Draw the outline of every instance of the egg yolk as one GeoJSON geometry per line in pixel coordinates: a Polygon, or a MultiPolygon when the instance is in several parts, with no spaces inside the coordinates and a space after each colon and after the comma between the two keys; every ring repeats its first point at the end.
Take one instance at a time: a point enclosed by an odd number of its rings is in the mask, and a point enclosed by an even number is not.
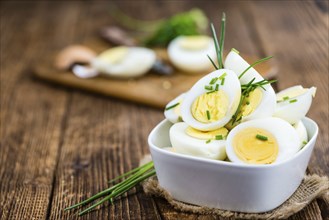
{"type": "Polygon", "coordinates": [[[246,116],[249,115],[258,107],[262,100],[263,94],[260,88],[256,88],[254,91],[250,92],[248,97],[245,99],[241,109],[242,116],[246,116]]]}
{"type": "Polygon", "coordinates": [[[226,94],[223,90],[220,90],[215,92],[209,93],[205,93],[201,95],[194,101],[192,105],[191,112],[194,118],[198,121],[204,123],[210,123],[222,119],[225,115],[228,109],[229,103],[229,102],[228,98],[226,94]]]}
{"type": "Polygon", "coordinates": [[[105,51],[99,55],[98,59],[99,59],[105,62],[112,64],[116,64],[121,62],[127,54],[128,52],[128,48],[126,47],[116,47],[105,51]]]}
{"type": "Polygon", "coordinates": [[[201,131],[193,128],[189,126],[185,131],[186,134],[190,136],[198,139],[207,140],[219,140],[219,138],[216,138],[221,136],[220,140],[221,139],[224,139],[227,135],[228,131],[227,129],[223,127],[215,130],[209,131],[201,131]]]}
{"type": "Polygon", "coordinates": [[[209,37],[203,36],[186,36],[181,40],[179,44],[182,49],[191,50],[201,50],[207,48],[210,42],[210,41],[209,37]]]}
{"type": "Polygon", "coordinates": [[[254,164],[269,164],[273,163],[276,159],[278,154],[279,149],[278,144],[275,137],[269,132],[265,130],[257,128],[246,128],[236,134],[233,140],[233,147],[234,151],[239,158],[243,161],[247,163],[254,164]],[[258,139],[257,136],[262,136],[267,138],[267,140],[258,139]]]}

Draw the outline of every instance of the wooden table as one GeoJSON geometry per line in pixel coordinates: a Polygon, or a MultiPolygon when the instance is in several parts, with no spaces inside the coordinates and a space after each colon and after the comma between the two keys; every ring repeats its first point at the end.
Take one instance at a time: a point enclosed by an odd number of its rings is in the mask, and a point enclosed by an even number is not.
{"type": "MultiPolygon", "coordinates": [[[[79,219],[71,212],[63,212],[63,208],[97,192],[105,188],[108,180],[137,166],[140,159],[148,152],[147,137],[151,129],[164,117],[161,110],[52,85],[35,79],[31,75],[31,67],[37,64],[41,58],[48,57],[52,52],[72,43],[80,43],[96,33],[100,27],[114,23],[109,13],[110,3],[100,2],[91,4],[86,2],[1,2],[1,136],[0,159],[0,219],[79,219]]],[[[228,18],[226,40],[225,44],[226,48],[234,47],[245,53],[253,54],[261,56],[274,55],[276,64],[279,69],[279,89],[299,84],[307,87],[314,86],[318,88],[309,116],[319,123],[320,134],[308,168],[308,172],[327,176],[329,171],[328,122],[328,49],[328,1],[268,1],[262,2],[232,1],[228,2],[206,1],[185,2],[181,1],[162,2],[158,1],[126,1],[116,3],[120,8],[131,15],[143,19],[155,19],[195,7],[202,8],[213,22],[218,25],[222,11],[226,12],[228,18]]],[[[137,188],[136,192],[117,201],[112,205],[102,206],[98,211],[87,214],[80,219],[217,219],[212,216],[201,216],[174,211],[163,199],[148,197],[142,192],[141,188],[137,188]]],[[[329,219],[329,201],[316,200],[290,219],[329,219]]]]}

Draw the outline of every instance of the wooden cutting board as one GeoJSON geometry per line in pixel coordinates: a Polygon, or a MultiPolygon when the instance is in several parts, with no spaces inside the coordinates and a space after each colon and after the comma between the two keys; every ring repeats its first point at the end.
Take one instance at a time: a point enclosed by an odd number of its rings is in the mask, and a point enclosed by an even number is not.
{"type": "MultiPolygon", "coordinates": [[[[187,91],[199,79],[207,73],[192,75],[185,74],[176,69],[171,76],[159,75],[151,72],[139,78],[135,79],[124,80],[109,78],[101,76],[95,78],[85,79],[78,78],[71,71],[59,71],[54,67],[52,62],[48,62],[44,61],[34,68],[34,74],[37,78],[65,86],[117,98],[147,105],[155,107],[162,108],[171,100],[183,92],[187,91]]],[[[267,62],[257,65],[256,69],[266,78],[274,78],[276,73],[275,68],[267,62]]],[[[155,49],[158,56],[165,60],[168,60],[166,52],[164,49],[155,49]]],[[[259,57],[241,54],[250,63],[251,63],[259,59],[259,57]]],[[[99,46],[94,45],[95,51],[103,51],[99,46]]],[[[102,49],[105,50],[106,46],[102,49]]]]}

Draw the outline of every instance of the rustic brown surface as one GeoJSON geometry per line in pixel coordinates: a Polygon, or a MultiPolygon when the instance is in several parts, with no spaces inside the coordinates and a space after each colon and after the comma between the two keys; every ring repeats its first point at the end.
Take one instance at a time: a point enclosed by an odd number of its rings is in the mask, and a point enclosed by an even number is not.
{"type": "MultiPolygon", "coordinates": [[[[107,186],[107,180],[138,165],[139,159],[148,152],[147,136],[150,131],[163,117],[162,111],[155,109],[114,99],[94,95],[44,83],[33,78],[30,69],[43,58],[50,57],[50,53],[72,43],[81,43],[95,34],[100,27],[114,23],[108,11],[109,3],[103,2],[91,4],[83,2],[1,2],[1,85],[0,212],[0,219],[78,219],[73,212],[63,212],[63,208],[97,192],[107,186]]],[[[234,47],[245,53],[261,56],[274,55],[276,64],[280,70],[280,89],[299,84],[318,88],[309,116],[319,123],[320,134],[308,168],[308,172],[327,176],[329,170],[328,129],[328,59],[328,28],[328,1],[298,1],[232,2],[203,1],[191,2],[125,1],[117,4],[125,11],[136,17],[144,19],[154,19],[196,6],[205,10],[213,22],[218,22],[221,11],[225,11],[228,17],[226,41],[226,48],[234,47]]],[[[218,219],[213,216],[201,216],[174,211],[163,199],[146,197],[139,187],[135,193],[116,201],[114,205],[102,206],[98,211],[87,214],[80,219],[218,219]]],[[[316,200],[305,209],[290,219],[328,219],[329,201],[316,200]]]]}

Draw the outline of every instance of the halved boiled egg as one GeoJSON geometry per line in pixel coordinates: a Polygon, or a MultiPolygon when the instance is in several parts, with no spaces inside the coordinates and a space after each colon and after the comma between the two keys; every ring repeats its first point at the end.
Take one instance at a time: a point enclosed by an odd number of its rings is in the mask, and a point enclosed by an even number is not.
{"type": "Polygon", "coordinates": [[[296,130],[299,136],[300,140],[300,148],[301,148],[307,144],[308,140],[308,136],[306,128],[302,121],[301,120],[299,121],[292,126],[296,129],[296,130]]]}
{"type": "Polygon", "coordinates": [[[202,131],[214,130],[223,127],[232,117],[238,106],[241,94],[240,83],[236,75],[233,71],[225,69],[219,69],[205,76],[195,83],[193,87],[187,92],[183,101],[181,104],[181,114],[184,122],[186,122],[189,126],[202,131]]]}
{"type": "Polygon", "coordinates": [[[183,93],[181,94],[167,104],[164,111],[164,114],[167,120],[168,119],[170,122],[175,123],[176,123],[182,120],[181,117],[181,113],[180,111],[181,107],[181,103],[183,100],[185,96],[185,93],[183,93]]]}
{"type": "Polygon", "coordinates": [[[243,164],[271,164],[283,161],[295,155],[300,150],[300,140],[297,132],[292,125],[282,119],[272,117],[268,118],[265,118],[248,121],[240,124],[231,130],[227,138],[226,151],[228,158],[233,162],[243,164]]]}
{"type": "Polygon", "coordinates": [[[312,99],[315,95],[316,91],[315,87],[308,88],[304,88],[299,85],[298,86],[294,86],[286,89],[276,94],[277,100],[277,105],[273,116],[281,118],[287,121],[292,124],[296,123],[307,114],[312,102],[312,99]]]}
{"type": "Polygon", "coordinates": [[[156,61],[156,57],[155,52],[149,49],[140,47],[129,47],[122,46],[118,47],[115,47],[107,50],[102,53],[95,58],[91,63],[92,67],[98,71],[106,75],[113,77],[124,78],[137,77],[142,75],[149,71],[152,67],[155,61],[156,61]]]}
{"type": "MultiPolygon", "coordinates": [[[[249,95],[242,104],[241,112],[238,117],[241,117],[241,121],[245,121],[260,118],[268,117],[272,116],[275,110],[276,102],[276,98],[274,90],[270,84],[267,84],[262,87],[264,88],[259,87],[249,93],[249,95]]],[[[233,48],[227,56],[224,64],[225,68],[232,70],[236,73],[238,77],[241,75],[240,82],[243,89],[243,85],[246,85],[252,81],[254,83],[264,80],[264,78],[252,67],[241,76],[242,73],[250,66],[239,54],[240,53],[233,48]]]]}
{"type": "Polygon", "coordinates": [[[199,35],[197,36],[180,36],[171,41],[168,47],[168,55],[170,60],[174,66],[183,71],[189,73],[195,73],[208,71],[213,67],[207,56],[208,54],[215,61],[216,54],[213,43],[213,39],[207,36],[199,35]]]}
{"type": "Polygon", "coordinates": [[[221,128],[211,131],[200,131],[193,128],[184,122],[180,122],[173,125],[170,129],[169,133],[172,146],[178,154],[179,153],[194,156],[210,159],[223,160],[226,158],[225,145],[226,141],[225,140],[228,132],[226,128],[221,128]]]}

